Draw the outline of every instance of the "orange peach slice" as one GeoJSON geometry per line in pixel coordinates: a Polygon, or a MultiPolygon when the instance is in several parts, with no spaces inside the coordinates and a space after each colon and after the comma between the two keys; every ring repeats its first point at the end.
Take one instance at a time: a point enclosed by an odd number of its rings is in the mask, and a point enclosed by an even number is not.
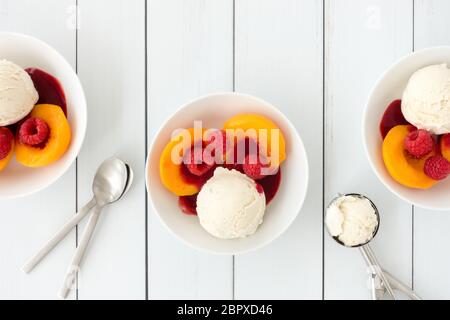
{"type": "Polygon", "coordinates": [[[447,161],[450,161],[450,134],[446,134],[440,137],[440,147],[442,155],[447,161]]]}
{"type": "MultiPolygon", "coordinates": [[[[258,137],[258,142],[261,138],[260,133],[261,128],[267,130],[267,144],[266,142],[267,150],[267,154],[270,158],[273,149],[277,149],[274,143],[277,143],[279,155],[278,156],[278,163],[272,163],[273,166],[279,166],[286,158],[286,146],[285,139],[282,132],[274,122],[267,118],[263,116],[256,114],[239,114],[234,116],[226,121],[223,128],[226,130],[231,129],[235,130],[240,129],[246,131],[250,129],[256,130],[256,133],[258,137]],[[272,130],[279,130],[279,136],[278,141],[272,141],[272,130]]],[[[265,145],[260,143],[260,146],[265,145]]]]}
{"type": "Polygon", "coordinates": [[[423,189],[427,189],[433,186],[438,182],[428,177],[424,172],[424,165],[427,158],[436,154],[435,150],[423,159],[416,159],[409,155],[408,154],[404,147],[404,140],[409,133],[412,127],[408,125],[398,125],[390,130],[383,143],[382,150],[383,159],[386,167],[389,173],[394,180],[403,185],[410,188],[423,189]]]}
{"type": "Polygon", "coordinates": [[[46,122],[49,127],[50,131],[48,139],[44,147],[40,148],[22,144],[17,137],[16,140],[16,146],[15,150],[16,154],[16,160],[23,165],[29,167],[39,167],[46,166],[60,159],[69,147],[71,139],[71,129],[63,111],[59,106],[47,104],[42,104],[40,105],[36,105],[30,114],[30,117],[40,118],[46,122]]]}
{"type": "Polygon", "coordinates": [[[189,147],[193,145],[195,141],[194,139],[202,139],[202,137],[195,137],[194,132],[194,128],[190,128],[170,141],[166,146],[161,154],[159,168],[160,178],[164,186],[173,193],[178,196],[186,196],[193,195],[199,192],[200,188],[196,181],[189,181],[185,179],[185,175],[183,172],[183,163],[176,163],[173,158],[173,153],[177,154],[181,158],[183,157],[185,149],[183,146],[183,139],[189,138],[190,142],[189,147]],[[186,133],[188,137],[185,136],[186,133]]]}

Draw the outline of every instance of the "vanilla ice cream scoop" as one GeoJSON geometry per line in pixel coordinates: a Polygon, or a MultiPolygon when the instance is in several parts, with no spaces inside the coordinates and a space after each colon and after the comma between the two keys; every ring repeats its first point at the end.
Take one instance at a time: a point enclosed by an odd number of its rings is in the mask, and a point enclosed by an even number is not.
{"type": "Polygon", "coordinates": [[[450,133],[450,70],[445,63],[437,65],[431,65],[418,70],[410,78],[402,98],[402,113],[408,122],[420,129],[424,129],[438,135],[443,134],[450,133]]]}
{"type": "Polygon", "coordinates": [[[217,238],[228,239],[241,238],[246,237],[255,233],[258,227],[263,221],[266,205],[265,195],[262,189],[257,187],[256,182],[238,171],[218,167],[214,172],[213,177],[208,180],[199,193],[197,199],[197,211],[201,226],[209,233],[217,238]]]}
{"type": "Polygon", "coordinates": [[[365,244],[371,240],[375,234],[379,224],[376,210],[370,201],[365,197],[354,195],[347,195],[336,198],[328,207],[325,219],[325,223],[330,234],[335,237],[346,246],[351,247],[365,244]]]}
{"type": "Polygon", "coordinates": [[[7,60],[0,60],[0,126],[6,126],[18,122],[31,112],[39,97],[31,78],[26,71],[19,66],[7,60]]]}

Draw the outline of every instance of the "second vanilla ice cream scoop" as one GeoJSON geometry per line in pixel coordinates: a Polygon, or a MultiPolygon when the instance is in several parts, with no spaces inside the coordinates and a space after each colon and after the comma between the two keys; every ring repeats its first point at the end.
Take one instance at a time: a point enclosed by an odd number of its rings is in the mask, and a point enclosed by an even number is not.
{"type": "Polygon", "coordinates": [[[26,71],[19,66],[7,60],[0,60],[0,126],[6,126],[18,122],[31,112],[39,97],[31,78],[26,71]]]}
{"type": "Polygon", "coordinates": [[[219,167],[214,171],[213,177],[208,180],[199,193],[197,199],[197,211],[201,226],[209,233],[214,236],[223,239],[230,239],[246,237],[255,233],[258,227],[263,221],[266,205],[265,195],[262,188],[258,188],[256,182],[245,175],[236,170],[229,170],[225,168],[219,167]]]}
{"type": "Polygon", "coordinates": [[[438,135],[443,134],[450,133],[450,70],[446,64],[440,64],[436,65],[431,65],[418,70],[411,76],[402,97],[402,112],[407,121],[418,128],[426,130],[438,135]]]}

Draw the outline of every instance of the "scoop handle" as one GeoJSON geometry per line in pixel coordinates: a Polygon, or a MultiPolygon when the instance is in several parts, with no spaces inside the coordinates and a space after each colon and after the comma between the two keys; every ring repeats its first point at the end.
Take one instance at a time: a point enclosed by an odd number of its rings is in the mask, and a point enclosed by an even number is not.
{"type": "Polygon", "coordinates": [[[391,285],[385,274],[378,261],[369,244],[367,244],[360,247],[359,246],[360,251],[365,259],[369,266],[374,267],[375,267],[375,271],[376,273],[380,278],[386,289],[386,290],[391,297],[396,301],[396,297],[391,285]]]}
{"type": "Polygon", "coordinates": [[[73,215],[67,223],[50,239],[49,239],[35,255],[29,259],[21,269],[24,273],[28,273],[32,271],[37,264],[60,242],[87,214],[95,205],[96,203],[95,199],[93,199],[80,209],[77,214],[73,215]]]}
{"type": "Polygon", "coordinates": [[[80,269],[80,265],[94,231],[102,209],[102,207],[97,205],[87,224],[85,231],[84,231],[80,242],[75,252],[70,265],[68,269],[62,286],[58,294],[58,296],[64,299],[66,298],[68,294],[75,284],[77,274],[80,269]]]}

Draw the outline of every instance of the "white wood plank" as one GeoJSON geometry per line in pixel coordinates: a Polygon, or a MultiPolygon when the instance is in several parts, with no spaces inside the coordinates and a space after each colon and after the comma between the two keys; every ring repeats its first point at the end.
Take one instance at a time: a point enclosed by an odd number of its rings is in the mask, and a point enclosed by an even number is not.
{"type": "MultiPolygon", "coordinates": [[[[450,238],[448,227],[450,224],[450,212],[439,212],[415,208],[414,223],[414,287],[424,298],[431,299],[450,299],[450,279],[447,275],[450,265],[450,256],[446,254],[450,238]]],[[[450,10],[450,2],[445,0],[415,0],[414,38],[415,50],[431,46],[446,45],[450,45],[450,21],[448,17],[450,10]]]]}
{"type": "Polygon", "coordinates": [[[136,175],[133,187],[123,200],[105,209],[101,218],[83,266],[79,286],[79,299],[145,299],[145,199],[144,174],[145,150],[145,0],[130,1],[120,0],[113,1],[103,0],[79,0],[80,13],[81,17],[78,44],[78,56],[79,74],[86,91],[88,106],[88,127],[84,147],[79,157],[78,177],[79,205],[83,205],[91,196],[92,179],[99,164],[105,159],[114,155],[129,163],[136,175]]]}
{"type": "MultiPolygon", "coordinates": [[[[233,25],[232,0],[193,0],[189,1],[177,0],[148,0],[148,121],[149,141],[151,141],[164,120],[168,117],[182,104],[202,94],[218,91],[231,91],[233,77],[233,25]]],[[[196,251],[177,241],[161,224],[158,218],[149,205],[148,242],[149,266],[149,299],[175,298],[182,299],[228,299],[232,297],[232,257],[207,255],[196,251]]]]}
{"type": "MultiPolygon", "coordinates": [[[[373,248],[383,266],[406,283],[411,283],[412,257],[412,211],[411,206],[399,200],[382,185],[371,170],[363,150],[360,133],[363,112],[368,94],[377,79],[387,67],[399,57],[411,51],[412,45],[412,4],[410,0],[391,1],[387,0],[339,1],[326,0],[326,167],[325,172],[326,204],[338,193],[358,192],[365,194],[375,202],[380,211],[382,224],[377,237],[373,242],[373,248]]],[[[326,234],[325,249],[325,299],[369,299],[370,295],[367,285],[366,267],[358,251],[341,247],[326,234]]]]}
{"type": "Polygon", "coordinates": [[[269,246],[251,254],[236,257],[235,268],[235,296],[239,299],[320,299],[322,295],[322,185],[323,155],[322,151],[323,131],[322,83],[323,41],[323,10],[321,1],[309,0],[302,1],[292,0],[246,0],[236,2],[236,37],[235,71],[236,91],[253,94],[267,100],[279,108],[296,126],[305,144],[308,154],[310,166],[310,182],[308,195],[304,206],[297,219],[287,232],[269,246]]]}
{"type": "MultiPolygon", "coordinates": [[[[20,199],[10,200],[0,200],[0,215],[1,219],[0,228],[0,299],[53,299],[58,298],[56,294],[62,281],[71,253],[75,246],[75,232],[71,233],[31,274],[25,275],[19,269],[23,264],[39,247],[52,234],[75,212],[75,168],[73,165],[64,176],[56,183],[44,191],[32,196],[20,199]]],[[[0,0],[0,30],[26,33],[39,38],[47,42],[67,58],[70,64],[75,65],[75,29],[70,27],[75,0],[60,0],[26,1],[0,0]]]]}

